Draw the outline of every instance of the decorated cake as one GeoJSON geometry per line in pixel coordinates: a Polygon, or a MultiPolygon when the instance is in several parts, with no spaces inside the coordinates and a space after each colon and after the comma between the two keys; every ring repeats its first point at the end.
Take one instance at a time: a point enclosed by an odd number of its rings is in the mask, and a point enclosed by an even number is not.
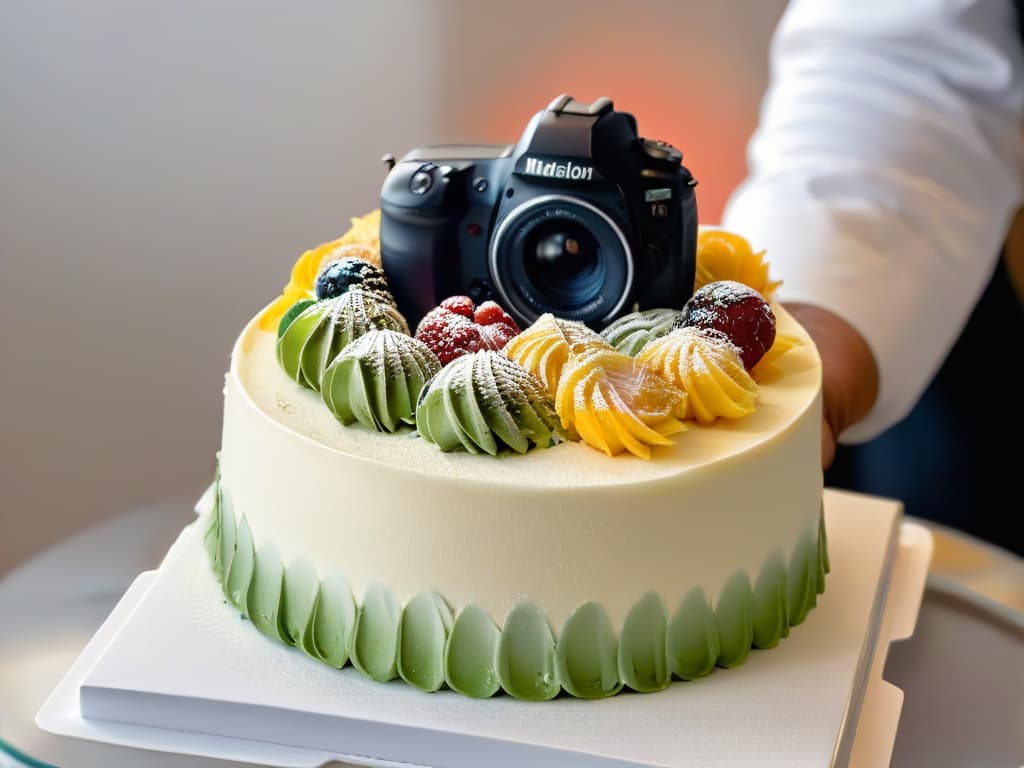
{"type": "Polygon", "coordinates": [[[480,698],[504,695],[530,700],[607,697],[627,690],[646,693],[743,663],[753,649],[771,649],[803,622],[824,589],[828,563],[822,512],[820,361],[810,337],[776,301],[765,255],[734,233],[704,228],[698,233],[695,290],[683,308],[659,307],[627,312],[601,329],[546,312],[528,324],[516,321],[499,301],[449,295],[420,318],[401,313],[380,260],[379,210],[358,218],[341,238],[301,254],[282,296],[258,313],[237,338],[226,377],[222,442],[205,542],[226,598],[258,631],[339,672],[480,698]]]}

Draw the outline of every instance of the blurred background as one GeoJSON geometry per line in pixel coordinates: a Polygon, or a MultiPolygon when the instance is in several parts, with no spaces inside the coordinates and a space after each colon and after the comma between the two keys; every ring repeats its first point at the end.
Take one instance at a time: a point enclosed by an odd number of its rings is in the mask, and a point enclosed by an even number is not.
{"type": "Polygon", "coordinates": [[[745,174],[744,151],[767,80],[768,44],[785,2],[675,0],[484,3],[467,0],[272,3],[236,0],[178,3],[125,0],[0,2],[0,571],[0,575],[45,546],[101,519],[172,498],[191,506],[210,481],[220,437],[223,377],[234,338],[252,315],[279,293],[298,254],[347,230],[350,218],[376,208],[385,155],[428,143],[513,142],[532,114],[563,91],[588,101],[603,95],[637,116],[641,134],[674,142],[697,179],[701,222],[714,224],[729,193],[745,174]]]}

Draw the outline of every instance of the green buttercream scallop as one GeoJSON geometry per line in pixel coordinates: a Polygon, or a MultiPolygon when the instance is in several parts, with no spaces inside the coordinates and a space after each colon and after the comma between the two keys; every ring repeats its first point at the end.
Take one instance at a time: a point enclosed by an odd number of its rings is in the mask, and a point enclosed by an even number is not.
{"type": "Polygon", "coordinates": [[[828,547],[824,519],[823,508],[822,513],[819,519],[817,548],[818,554],[818,576],[816,588],[817,594],[823,594],[825,587],[825,582],[826,576],[830,571],[830,564],[828,554],[828,547]]]}
{"type": "Polygon", "coordinates": [[[669,333],[680,314],[678,310],[666,308],[657,308],[631,313],[618,319],[609,325],[601,332],[601,336],[618,351],[629,356],[634,356],[650,341],[669,333]]]}
{"type": "Polygon", "coordinates": [[[220,548],[218,561],[216,565],[216,571],[221,584],[225,584],[235,550],[236,540],[237,524],[230,496],[222,484],[220,488],[218,508],[220,512],[220,548]]]}
{"type": "Polygon", "coordinates": [[[311,624],[320,584],[315,568],[307,558],[295,558],[284,571],[282,598],[279,615],[281,634],[287,644],[301,646],[311,624]]]}
{"type": "Polygon", "coordinates": [[[335,572],[325,577],[320,583],[309,631],[304,639],[303,648],[309,655],[333,667],[340,669],[348,662],[350,639],[355,622],[356,608],[349,584],[342,574],[335,572]]]}
{"type": "Polygon", "coordinates": [[[371,679],[383,682],[398,677],[397,662],[401,608],[395,596],[383,584],[373,583],[366,590],[362,606],[357,611],[350,649],[350,658],[354,666],[371,679]]]}
{"type": "Polygon", "coordinates": [[[506,448],[521,454],[533,447],[547,447],[567,438],[550,399],[539,380],[520,366],[497,352],[483,351],[458,357],[440,370],[423,393],[416,411],[416,427],[421,437],[447,451],[462,450],[493,455],[506,448]]]}
{"type": "Polygon", "coordinates": [[[715,619],[721,648],[717,664],[723,667],[737,667],[748,657],[753,641],[753,593],[749,577],[745,571],[738,571],[725,583],[715,607],[715,619]]]}
{"type": "Polygon", "coordinates": [[[227,597],[235,607],[242,611],[243,615],[248,615],[247,602],[247,596],[255,565],[255,552],[251,530],[244,514],[236,525],[236,540],[230,566],[225,577],[224,587],[227,597]]]}
{"type": "Polygon", "coordinates": [[[220,481],[219,476],[214,480],[213,493],[213,500],[204,537],[204,544],[210,559],[211,566],[219,581],[221,580],[220,563],[221,557],[222,517],[222,510],[220,481]]]}
{"type": "Polygon", "coordinates": [[[618,668],[620,679],[633,690],[640,692],[651,692],[664,689],[671,681],[671,671],[668,666],[666,642],[668,622],[667,611],[661,596],[650,590],[627,613],[619,640],[618,651],[618,668]]]}
{"type": "Polygon", "coordinates": [[[560,689],[555,668],[555,645],[552,633],[543,610],[535,604],[525,602],[519,604],[510,611],[502,628],[497,651],[496,668],[498,679],[506,692],[516,698],[534,701],[550,700],[559,694],[560,689]]]}
{"type": "Polygon", "coordinates": [[[445,682],[444,657],[447,638],[452,626],[451,610],[441,596],[435,592],[424,592],[416,595],[403,607],[399,629],[399,641],[397,665],[399,675],[408,683],[427,692],[438,691],[445,682]]]}
{"type": "Polygon", "coordinates": [[[256,553],[255,565],[247,598],[247,609],[249,617],[258,630],[267,636],[283,640],[280,630],[279,614],[283,588],[284,570],[280,556],[273,544],[265,543],[259,547],[256,553]]]}
{"type": "Polygon", "coordinates": [[[394,306],[374,294],[353,288],[338,297],[316,302],[299,313],[287,327],[277,341],[276,351],[278,362],[289,377],[301,385],[319,391],[324,371],[347,345],[373,329],[388,329],[408,335],[409,330],[407,322],[394,306]]]}
{"type": "Polygon", "coordinates": [[[327,367],[323,376],[321,394],[326,405],[343,424],[350,424],[357,421],[367,427],[385,432],[393,432],[401,426],[415,423],[414,412],[420,393],[428,381],[442,369],[436,356],[422,341],[396,331],[372,329],[347,346],[327,367]]]}
{"type": "Polygon", "coordinates": [[[578,606],[566,620],[557,642],[555,659],[558,678],[563,689],[573,696],[589,699],[608,697],[617,694],[623,686],[618,674],[617,655],[617,640],[607,613],[600,604],[589,601],[578,606]]]}
{"type": "Polygon", "coordinates": [[[780,639],[788,634],[787,581],[786,567],[781,553],[777,551],[771,554],[762,567],[754,587],[753,598],[753,645],[761,649],[774,647],[780,639]]]}
{"type": "Polygon", "coordinates": [[[795,626],[803,622],[809,611],[816,605],[817,585],[817,577],[819,562],[817,550],[818,530],[812,531],[808,529],[802,533],[790,557],[788,573],[787,598],[790,625],[795,626]]]}
{"type": "Polygon", "coordinates": [[[461,694],[475,698],[490,698],[501,688],[495,667],[500,637],[500,632],[491,617],[477,605],[469,604],[462,609],[455,618],[445,649],[445,678],[449,687],[461,694]]]}
{"type": "Polygon", "coordinates": [[[212,569],[216,572],[219,567],[221,541],[220,512],[216,502],[207,517],[207,526],[204,535],[204,546],[209,557],[212,569]]]}
{"type": "Polygon", "coordinates": [[[716,665],[721,649],[715,617],[711,604],[702,588],[698,586],[691,589],[679,604],[668,627],[667,638],[667,658],[673,667],[672,672],[681,679],[688,680],[704,676],[710,673],[716,665]]]}
{"type": "MultiPolygon", "coordinates": [[[[442,595],[432,592],[419,593],[403,608],[386,586],[371,584],[358,608],[345,576],[335,572],[321,580],[309,560],[297,559],[285,568],[276,549],[269,542],[257,549],[246,516],[236,517],[230,495],[217,468],[213,486],[213,503],[204,533],[204,546],[226,596],[262,633],[303,650],[310,657],[340,670],[350,661],[365,675],[381,682],[399,677],[424,691],[436,691],[445,685],[465,696],[488,698],[502,689],[515,698],[536,701],[555,699],[561,690],[582,699],[616,695],[625,686],[641,692],[662,690],[674,676],[688,680],[708,674],[715,666],[734,667],[746,660],[751,648],[772,648],[814,607],[830,568],[823,517],[803,531],[787,562],[777,550],[763,563],[753,588],[745,571],[736,571],[723,588],[714,609],[699,586],[691,588],[669,620],[662,598],[655,592],[646,593],[628,612],[618,640],[603,606],[590,601],[579,606],[564,623],[557,645],[541,606],[524,602],[509,612],[502,630],[479,606],[469,604],[454,618],[442,595]]],[[[487,394],[500,391],[499,375],[482,356],[470,356],[481,370],[470,369],[470,381],[485,382],[467,399],[454,386],[448,388],[454,416],[444,415],[437,428],[448,428],[456,441],[471,440],[482,419],[499,449],[515,441],[501,433],[508,425],[495,427],[487,394]]],[[[516,425],[515,409],[508,409],[510,423],[516,425]]]]}

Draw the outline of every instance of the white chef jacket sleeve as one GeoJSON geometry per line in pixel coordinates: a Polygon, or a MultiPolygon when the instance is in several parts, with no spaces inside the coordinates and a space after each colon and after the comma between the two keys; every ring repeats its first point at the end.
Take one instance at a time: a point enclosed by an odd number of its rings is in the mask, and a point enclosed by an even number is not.
{"type": "Polygon", "coordinates": [[[1010,220],[1021,199],[1022,113],[1024,106],[1024,50],[1014,7],[1006,0],[796,0],[788,6],[772,39],[770,83],[748,151],[749,175],[728,200],[721,225],[748,238],[756,249],[765,248],[773,277],[783,281],[777,298],[826,306],[863,334],[880,367],[880,392],[871,413],[839,437],[844,444],[867,441],[903,418],[922,394],[952,346],[992,274],[1010,220]]]}

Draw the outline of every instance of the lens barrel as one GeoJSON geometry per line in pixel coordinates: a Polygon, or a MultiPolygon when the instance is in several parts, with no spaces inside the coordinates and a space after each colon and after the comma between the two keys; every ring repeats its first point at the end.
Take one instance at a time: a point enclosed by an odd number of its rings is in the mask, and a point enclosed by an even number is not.
{"type": "Polygon", "coordinates": [[[507,309],[528,325],[547,311],[561,318],[582,321],[598,329],[614,319],[629,299],[635,268],[630,246],[621,229],[607,214],[587,201],[563,195],[542,195],[531,199],[514,209],[501,221],[491,241],[489,263],[492,280],[507,309]]]}

